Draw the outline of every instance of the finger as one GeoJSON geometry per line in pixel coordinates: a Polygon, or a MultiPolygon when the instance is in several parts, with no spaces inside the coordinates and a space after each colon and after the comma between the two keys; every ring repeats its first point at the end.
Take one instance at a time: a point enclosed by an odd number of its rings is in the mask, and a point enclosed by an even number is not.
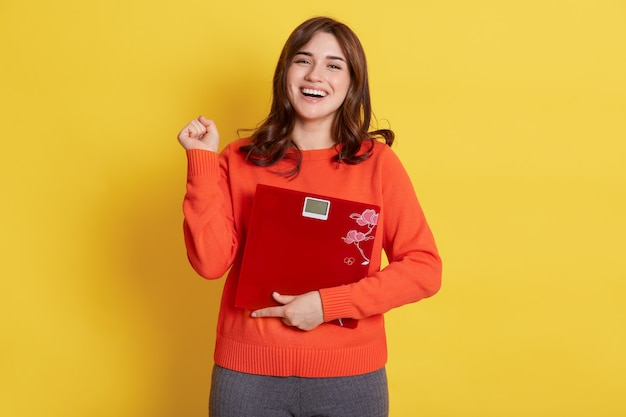
{"type": "Polygon", "coordinates": [[[284,318],[283,309],[283,307],[279,306],[277,307],[269,307],[252,312],[251,316],[256,318],[263,317],[277,317],[284,318]]]}
{"type": "Polygon", "coordinates": [[[205,117],[201,115],[196,119],[201,123],[201,124],[207,127],[208,127],[215,124],[213,120],[208,119],[205,117]]]}
{"type": "Polygon", "coordinates": [[[195,125],[191,122],[180,132],[179,137],[179,139],[196,138],[197,134],[197,128],[193,126],[195,125]]]}
{"type": "Polygon", "coordinates": [[[295,300],[295,296],[286,295],[282,295],[277,292],[273,292],[272,295],[275,301],[279,303],[284,305],[289,303],[295,300]]]}
{"type": "Polygon", "coordinates": [[[194,133],[189,135],[198,138],[202,137],[207,132],[207,128],[201,123],[197,120],[192,120],[189,125],[190,133],[194,133]]]}
{"type": "Polygon", "coordinates": [[[209,120],[201,116],[202,119],[199,119],[200,123],[203,125],[206,130],[207,135],[214,137],[219,138],[219,133],[216,125],[214,121],[213,120],[209,120]]]}

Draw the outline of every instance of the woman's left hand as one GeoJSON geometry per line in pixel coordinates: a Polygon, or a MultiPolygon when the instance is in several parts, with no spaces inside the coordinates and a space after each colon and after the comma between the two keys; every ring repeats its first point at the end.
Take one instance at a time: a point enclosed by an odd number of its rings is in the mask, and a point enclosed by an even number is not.
{"type": "Polygon", "coordinates": [[[257,310],[252,313],[252,317],[260,318],[263,317],[280,317],[285,325],[295,327],[301,330],[308,331],[313,330],[324,322],[323,315],[323,308],[320,294],[317,290],[296,296],[282,295],[275,292],[271,295],[281,306],[269,307],[257,310]]]}

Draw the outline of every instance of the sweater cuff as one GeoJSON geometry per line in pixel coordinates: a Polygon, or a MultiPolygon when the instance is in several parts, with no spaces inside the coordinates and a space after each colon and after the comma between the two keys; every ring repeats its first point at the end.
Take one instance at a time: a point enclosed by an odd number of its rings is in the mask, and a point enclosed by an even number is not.
{"type": "Polygon", "coordinates": [[[219,155],[215,152],[198,149],[190,149],[186,151],[188,163],[188,169],[187,173],[189,177],[206,175],[213,176],[217,176],[219,171],[219,155]]]}
{"type": "Polygon", "coordinates": [[[352,318],[351,290],[350,286],[345,285],[337,287],[321,289],[319,291],[322,301],[324,317],[324,322],[329,322],[341,318],[352,318]]]}

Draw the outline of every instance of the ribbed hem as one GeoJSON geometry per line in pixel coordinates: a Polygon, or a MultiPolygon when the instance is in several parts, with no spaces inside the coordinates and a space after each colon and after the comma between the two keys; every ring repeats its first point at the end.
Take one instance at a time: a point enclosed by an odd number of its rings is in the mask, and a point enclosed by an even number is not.
{"type": "MultiPolygon", "coordinates": [[[[375,371],[385,366],[387,359],[387,352],[386,341],[384,337],[380,338],[369,345],[338,349],[309,349],[274,346],[264,346],[251,344],[218,335],[216,343],[215,356],[215,363],[225,368],[241,372],[260,375],[283,376],[293,376],[313,378],[348,376],[359,375],[375,371]]],[[[342,331],[352,331],[347,328],[342,331]]]]}
{"type": "Polygon", "coordinates": [[[202,176],[204,175],[217,176],[219,171],[219,156],[217,153],[210,151],[198,149],[187,150],[188,168],[188,176],[202,176]]]}

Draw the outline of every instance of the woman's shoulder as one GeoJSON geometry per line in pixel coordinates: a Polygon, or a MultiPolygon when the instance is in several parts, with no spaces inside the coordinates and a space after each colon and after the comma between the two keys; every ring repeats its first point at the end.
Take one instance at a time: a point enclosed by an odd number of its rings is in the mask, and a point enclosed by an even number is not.
{"type": "Polygon", "coordinates": [[[362,145],[361,151],[364,152],[371,150],[371,154],[373,158],[380,159],[389,159],[387,158],[398,159],[395,153],[389,145],[380,140],[376,139],[369,139],[364,141],[362,145]]]}
{"type": "Polygon", "coordinates": [[[240,149],[242,147],[251,144],[252,142],[250,138],[238,138],[226,144],[221,152],[222,155],[226,157],[230,157],[241,154],[240,149]]]}
{"type": "Polygon", "coordinates": [[[387,144],[379,140],[372,140],[372,144],[364,144],[363,150],[371,149],[370,159],[369,157],[364,163],[375,167],[376,170],[392,175],[395,175],[407,171],[401,159],[395,151],[387,144]]]}
{"type": "Polygon", "coordinates": [[[231,149],[238,150],[240,147],[248,145],[252,143],[252,142],[251,138],[247,137],[245,138],[239,138],[235,139],[228,143],[225,147],[225,149],[231,149]]]}
{"type": "Polygon", "coordinates": [[[391,147],[381,140],[376,138],[371,138],[373,139],[368,139],[364,141],[364,145],[368,147],[368,143],[373,143],[373,145],[369,145],[369,146],[373,146],[373,149],[380,151],[386,149],[390,150],[392,148],[391,147]]]}

